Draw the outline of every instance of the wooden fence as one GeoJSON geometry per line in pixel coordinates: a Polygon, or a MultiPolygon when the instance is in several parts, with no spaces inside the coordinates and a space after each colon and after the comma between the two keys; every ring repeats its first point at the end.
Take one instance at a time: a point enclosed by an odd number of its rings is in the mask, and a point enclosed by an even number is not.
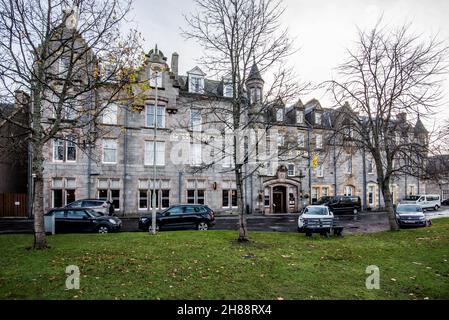
{"type": "Polygon", "coordinates": [[[27,217],[27,194],[12,194],[8,193],[2,194],[0,192],[0,217],[27,217]]]}

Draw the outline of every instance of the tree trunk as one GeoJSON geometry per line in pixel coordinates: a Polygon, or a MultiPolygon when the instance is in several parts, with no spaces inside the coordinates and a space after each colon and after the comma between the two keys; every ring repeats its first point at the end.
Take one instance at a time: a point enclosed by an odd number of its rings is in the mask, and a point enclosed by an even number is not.
{"type": "Polygon", "coordinates": [[[34,143],[33,154],[33,168],[34,180],[33,203],[34,225],[34,249],[38,249],[38,250],[47,248],[47,241],[45,231],[44,219],[43,196],[43,156],[43,146],[39,143],[34,143]]]}
{"type": "Polygon", "coordinates": [[[391,231],[397,231],[399,230],[399,226],[397,222],[395,212],[393,206],[390,189],[389,184],[389,179],[388,181],[384,181],[384,183],[382,183],[382,193],[384,198],[385,206],[387,211],[390,228],[391,231]]]}
{"type": "Polygon", "coordinates": [[[237,193],[237,197],[239,212],[239,236],[238,241],[241,242],[248,242],[249,240],[247,226],[247,221],[244,203],[243,198],[243,189],[242,176],[239,168],[236,167],[235,171],[236,179],[237,193]]]}

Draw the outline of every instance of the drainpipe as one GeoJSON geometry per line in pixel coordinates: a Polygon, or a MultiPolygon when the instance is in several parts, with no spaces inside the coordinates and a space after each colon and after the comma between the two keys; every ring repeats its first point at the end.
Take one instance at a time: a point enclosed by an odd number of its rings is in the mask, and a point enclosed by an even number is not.
{"type": "Polygon", "coordinates": [[[333,156],[334,174],[334,196],[336,196],[338,195],[337,188],[337,163],[336,146],[336,135],[334,132],[334,141],[333,156]]]}
{"type": "Polygon", "coordinates": [[[254,211],[254,202],[255,198],[254,197],[253,180],[253,175],[251,172],[250,179],[250,192],[251,196],[250,209],[251,214],[255,213],[254,212],[253,209],[254,211]]]}
{"type": "Polygon", "coordinates": [[[124,129],[124,151],[123,158],[124,156],[123,167],[124,165],[123,174],[123,212],[122,210],[123,217],[126,213],[127,203],[127,196],[126,198],[127,190],[127,170],[128,160],[127,156],[128,152],[128,118],[129,114],[128,110],[128,106],[126,104],[125,108],[124,129]]]}
{"type": "Polygon", "coordinates": [[[182,204],[182,180],[183,174],[180,170],[180,172],[178,172],[178,203],[182,204]]]}
{"type": "MultiPolygon", "coordinates": [[[[28,218],[33,218],[34,192],[34,188],[33,165],[33,153],[32,140],[32,135],[30,132],[29,137],[29,141],[27,146],[28,150],[28,161],[27,172],[28,178],[27,176],[28,183],[27,194],[28,192],[27,199],[28,203],[27,206],[28,214],[28,218]]],[[[33,119],[32,115],[34,110],[33,108],[34,94],[34,87],[31,91],[32,98],[28,102],[28,124],[31,129],[33,126],[33,119]]]]}
{"type": "Polygon", "coordinates": [[[310,131],[311,131],[310,124],[307,130],[307,140],[308,162],[309,166],[308,170],[309,178],[308,176],[309,188],[309,205],[313,204],[312,203],[312,167],[311,150],[310,131]]]}
{"type": "Polygon", "coordinates": [[[32,172],[33,164],[33,154],[31,141],[29,141],[27,146],[28,150],[28,158],[27,175],[28,185],[27,192],[28,192],[27,197],[28,205],[27,203],[28,217],[30,220],[33,216],[33,203],[34,181],[32,172]]]}
{"type": "Polygon", "coordinates": [[[367,180],[366,161],[366,152],[364,147],[362,150],[363,172],[363,210],[366,210],[367,206],[367,193],[366,195],[367,187],[367,180]]]}

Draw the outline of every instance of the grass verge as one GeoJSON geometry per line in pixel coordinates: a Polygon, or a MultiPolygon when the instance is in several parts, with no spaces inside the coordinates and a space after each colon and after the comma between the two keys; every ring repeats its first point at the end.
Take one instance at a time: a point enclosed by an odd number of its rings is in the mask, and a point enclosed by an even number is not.
{"type": "Polygon", "coordinates": [[[237,232],[227,231],[190,231],[162,232],[153,237],[145,233],[123,233],[103,235],[91,234],[56,235],[48,238],[51,249],[43,251],[25,250],[32,242],[32,235],[0,235],[0,299],[428,299],[449,299],[449,219],[440,219],[430,228],[402,230],[396,233],[386,232],[374,234],[364,234],[328,239],[317,237],[308,239],[303,235],[291,233],[271,233],[251,232],[252,243],[247,244],[236,243],[237,232]],[[68,265],[77,265],[81,271],[80,290],[65,290],[66,277],[65,270],[68,265]],[[367,290],[365,286],[366,268],[371,265],[380,267],[380,290],[367,290]]]}

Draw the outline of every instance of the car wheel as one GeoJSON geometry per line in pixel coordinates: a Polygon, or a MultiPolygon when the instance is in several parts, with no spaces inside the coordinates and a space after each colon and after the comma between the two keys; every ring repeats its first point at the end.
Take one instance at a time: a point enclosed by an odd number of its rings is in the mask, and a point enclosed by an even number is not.
{"type": "Polygon", "coordinates": [[[205,222],[201,222],[197,225],[197,229],[203,231],[208,230],[208,226],[209,227],[207,223],[205,222]]]}
{"type": "MultiPolygon", "coordinates": [[[[148,228],[149,233],[153,233],[153,227],[151,223],[150,224],[148,228]]],[[[156,232],[159,232],[160,228],[158,224],[156,224],[156,232]]]]}
{"type": "Polygon", "coordinates": [[[439,207],[438,205],[435,205],[434,210],[437,211],[438,211],[439,207]]]}
{"type": "Polygon", "coordinates": [[[358,209],[354,209],[353,211],[354,215],[358,214],[358,209]]]}
{"type": "Polygon", "coordinates": [[[101,234],[105,234],[109,233],[109,228],[110,227],[106,226],[102,225],[104,226],[99,226],[97,230],[98,233],[101,234]]]}

